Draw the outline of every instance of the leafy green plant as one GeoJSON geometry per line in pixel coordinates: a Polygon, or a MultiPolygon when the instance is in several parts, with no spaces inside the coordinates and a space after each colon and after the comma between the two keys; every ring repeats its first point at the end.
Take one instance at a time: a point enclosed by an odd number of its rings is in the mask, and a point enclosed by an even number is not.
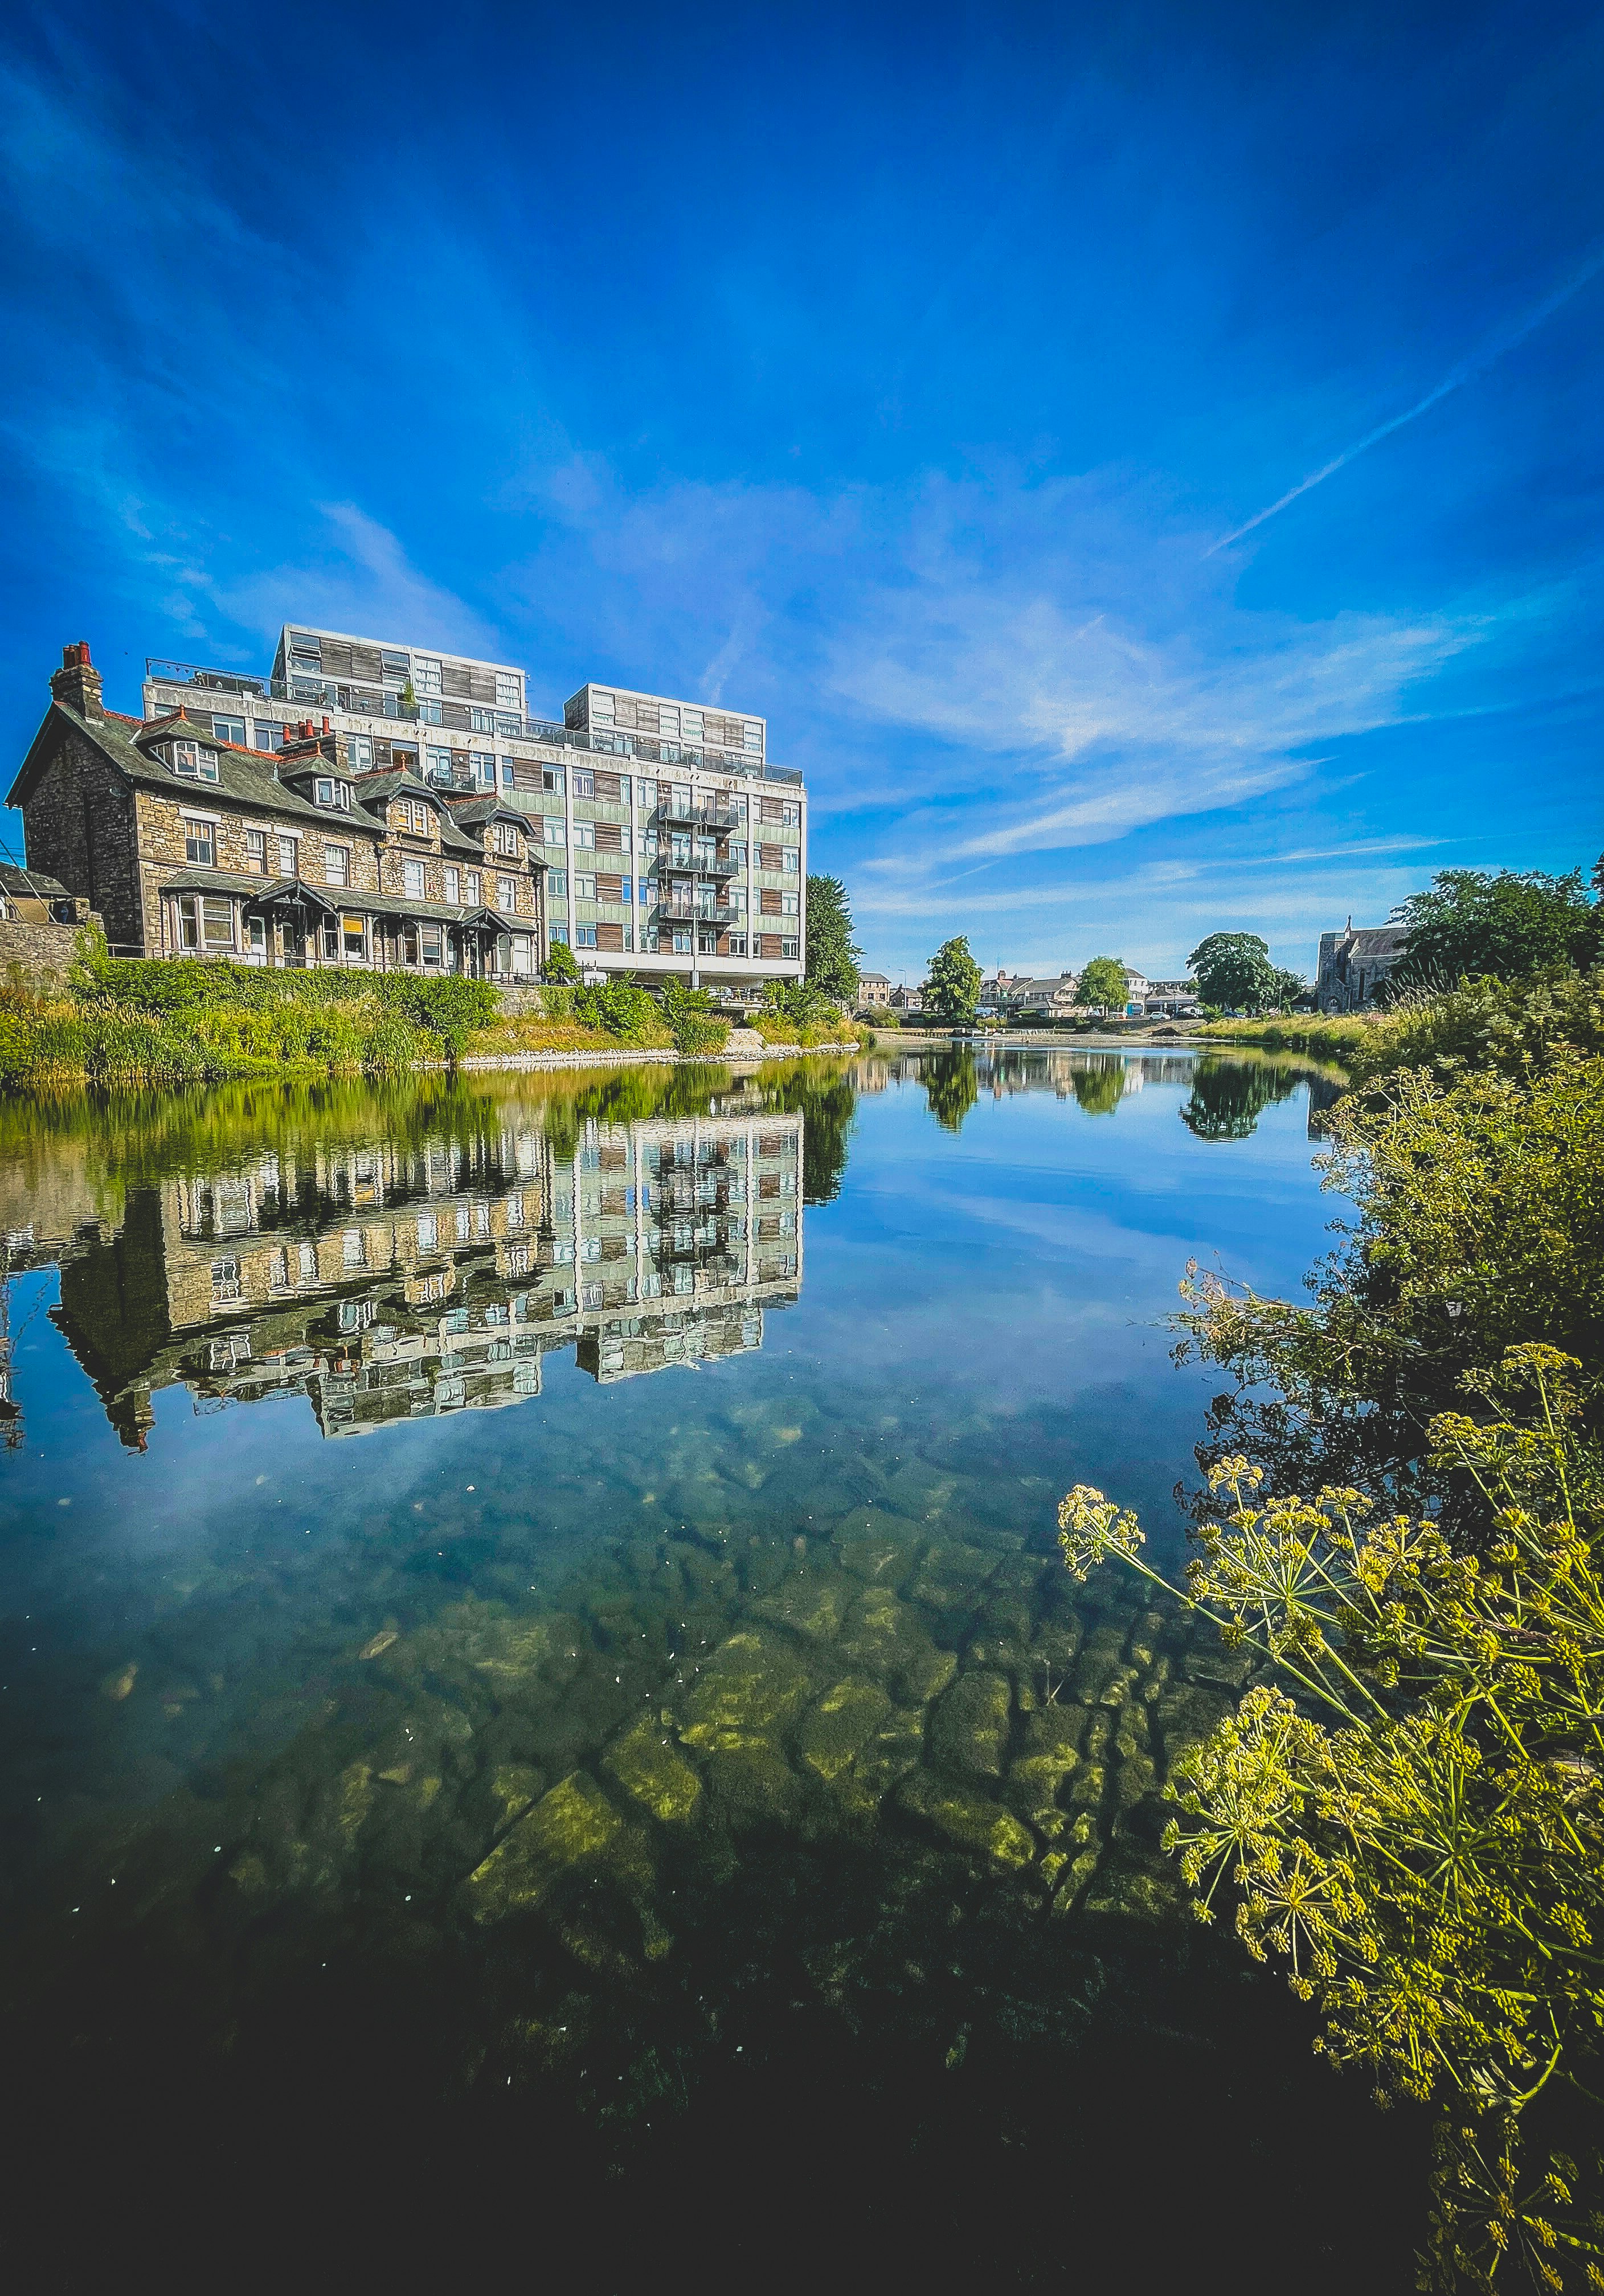
{"type": "Polygon", "coordinates": [[[1550,1348],[1526,1346],[1466,1383],[1484,1403],[1529,1391],[1534,1411],[1479,1423],[1460,1411],[1433,1423],[1433,1448],[1481,1492],[1492,1538],[1481,1557],[1456,1549],[1435,1522],[1394,1512],[1352,1488],[1259,1502],[1260,1472],[1242,1457],[1220,1462],[1210,1480],[1231,1503],[1224,1520],[1206,1528],[1181,1587],[1145,1561],[1139,1523],[1091,1487],[1075,1487],[1060,1507],[1060,1544],[1073,1577],[1115,1557],[1202,1615],[1265,1669],[1230,1719],[1177,1762],[1166,1791],[1181,1812],[1164,1834],[1205,1922],[1233,1895],[1238,1934],[1254,1960],[1284,1962],[1295,1993],[1320,2008],[1322,2051],[1337,2064],[1365,2067],[1380,2098],[1442,2099],[1429,2284],[1491,2286],[1504,2258],[1518,2249],[1540,2285],[1559,2288],[1565,2254],[1604,2286],[1604,2225],[1572,2214],[1575,2136],[1530,2191],[1521,2185],[1519,2120],[1552,2084],[1559,2096],[1546,2127],[1582,2135],[1604,2011],[1604,1590],[1591,1545],[1604,1520],[1604,1459],[1576,1433],[1578,1365],[1550,1348]]]}
{"type": "Polygon", "coordinates": [[[1090,960],[1082,972],[1076,991],[1079,1002],[1086,1005],[1123,1013],[1127,1001],[1128,985],[1123,964],[1109,956],[1098,956],[1090,960]]]}
{"type": "Polygon", "coordinates": [[[699,1056],[722,1050],[728,1037],[728,1023],[717,1015],[706,990],[694,990],[672,975],[663,984],[660,1000],[662,1014],[673,1037],[676,1048],[683,1055],[699,1056]]]}
{"type": "Polygon", "coordinates": [[[938,1019],[956,1027],[973,1023],[976,1012],[982,977],[966,937],[958,936],[946,940],[930,959],[928,980],[925,985],[925,1008],[938,1019]]]}

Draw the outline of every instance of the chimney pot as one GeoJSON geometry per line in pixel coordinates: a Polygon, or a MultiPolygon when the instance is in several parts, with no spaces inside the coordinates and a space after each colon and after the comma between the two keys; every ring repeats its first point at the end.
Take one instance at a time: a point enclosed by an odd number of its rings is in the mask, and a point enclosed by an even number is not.
{"type": "Polygon", "coordinates": [[[62,666],[51,678],[53,698],[85,719],[100,719],[103,715],[103,682],[100,673],[92,667],[88,642],[79,641],[63,647],[62,666]]]}

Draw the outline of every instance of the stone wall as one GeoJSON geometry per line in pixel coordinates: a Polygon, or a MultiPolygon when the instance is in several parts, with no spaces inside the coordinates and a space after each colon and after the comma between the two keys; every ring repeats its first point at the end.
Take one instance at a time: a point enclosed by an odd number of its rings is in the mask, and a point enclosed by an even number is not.
{"type": "Polygon", "coordinates": [[[145,949],[144,924],[136,865],[132,791],[95,743],[84,735],[69,731],[62,739],[57,755],[22,806],[29,866],[84,897],[103,919],[109,941],[118,949],[145,949]]]}
{"type": "Polygon", "coordinates": [[[47,991],[62,988],[76,954],[80,927],[74,925],[32,923],[0,920],[0,982],[22,984],[31,989],[47,991]]]}

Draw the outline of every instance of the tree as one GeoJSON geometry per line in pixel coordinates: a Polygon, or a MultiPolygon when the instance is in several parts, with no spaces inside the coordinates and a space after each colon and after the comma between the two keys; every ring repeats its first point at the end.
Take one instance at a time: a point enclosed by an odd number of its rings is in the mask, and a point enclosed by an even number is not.
{"type": "Polygon", "coordinates": [[[1301,974],[1290,970],[1278,970],[1275,973],[1270,1001],[1286,1010],[1289,1010],[1304,1002],[1312,1003],[1312,990],[1301,974]]]}
{"type": "Polygon", "coordinates": [[[1267,944],[1260,936],[1246,933],[1218,932],[1206,937],[1187,959],[1189,972],[1196,980],[1198,995],[1204,1003],[1223,1009],[1254,1012],[1278,1000],[1278,985],[1284,977],[1271,963],[1267,944]]]}
{"type": "Polygon", "coordinates": [[[982,976],[970,951],[967,938],[959,935],[946,940],[930,960],[928,978],[925,985],[925,1006],[953,1027],[971,1024],[975,1017],[982,976]]]}
{"type": "Polygon", "coordinates": [[[547,985],[574,985],[580,981],[580,969],[570,947],[563,942],[552,942],[548,947],[542,977],[547,985]]]}
{"type": "Polygon", "coordinates": [[[835,876],[810,874],[807,880],[804,957],[804,979],[828,998],[848,1004],[856,997],[861,950],[852,939],[853,925],[844,882],[835,876]]]}
{"type": "Polygon", "coordinates": [[[1078,998],[1082,1004],[1107,1011],[1116,1009],[1123,1013],[1127,1000],[1128,986],[1125,970],[1122,961],[1107,956],[1097,956],[1090,960],[1082,972],[1077,988],[1078,998]]]}
{"type": "Polygon", "coordinates": [[[1457,869],[1437,873],[1428,890],[1411,896],[1393,914],[1409,931],[1403,955],[1392,977],[1395,986],[1452,987],[1464,977],[1489,975],[1506,980],[1523,978],[1547,968],[1587,964],[1596,952],[1599,920],[1578,869],[1559,877],[1534,871],[1521,873],[1457,869]]]}

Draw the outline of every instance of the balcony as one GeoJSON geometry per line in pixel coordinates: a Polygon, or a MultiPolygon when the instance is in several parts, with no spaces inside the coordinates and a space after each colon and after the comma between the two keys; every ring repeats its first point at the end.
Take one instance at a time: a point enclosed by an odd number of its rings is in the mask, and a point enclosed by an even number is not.
{"type": "Polygon", "coordinates": [[[744,830],[747,822],[739,809],[713,803],[699,803],[687,796],[658,803],[654,818],[660,824],[717,830],[722,832],[744,830]]]}
{"type": "Polygon", "coordinates": [[[714,858],[704,856],[693,857],[671,852],[666,854],[660,852],[649,865],[657,874],[728,880],[738,873],[744,865],[727,857],[714,858]]]}
{"type": "Polygon", "coordinates": [[[655,906],[655,914],[661,921],[680,923],[728,924],[744,919],[744,914],[727,906],[702,906],[660,900],[655,906]]]}
{"type": "MultiPolygon", "coordinates": [[[[145,680],[172,688],[266,700],[293,709],[328,710],[484,737],[519,740],[551,747],[662,766],[676,766],[801,787],[802,772],[770,765],[739,751],[726,751],[612,731],[592,733],[453,699],[426,695],[404,703],[399,691],[322,677],[309,667],[285,678],[250,676],[235,671],[147,657],[145,680]]],[[[709,816],[686,816],[695,825],[708,825],[709,816]]],[[[733,817],[724,826],[741,826],[733,817]]]]}

